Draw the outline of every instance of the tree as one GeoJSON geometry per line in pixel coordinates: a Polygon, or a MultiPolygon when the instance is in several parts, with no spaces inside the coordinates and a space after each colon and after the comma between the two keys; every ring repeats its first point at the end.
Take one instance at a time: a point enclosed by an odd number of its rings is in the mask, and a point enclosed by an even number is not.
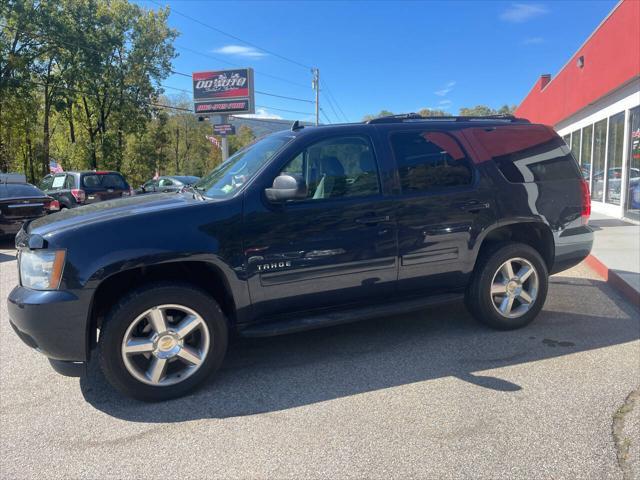
{"type": "Polygon", "coordinates": [[[445,111],[436,109],[434,110],[429,109],[425,108],[426,109],[422,109],[417,113],[420,115],[424,117],[438,117],[451,116],[451,114],[445,111]]]}
{"type": "Polygon", "coordinates": [[[377,115],[371,114],[365,115],[363,118],[363,122],[377,118],[394,115],[392,112],[382,109],[377,115]]]}
{"type": "Polygon", "coordinates": [[[461,108],[459,111],[459,115],[464,116],[477,116],[500,115],[510,115],[515,111],[516,107],[515,105],[509,106],[505,104],[497,110],[491,108],[485,105],[478,105],[474,107],[468,108],[461,108]]]}

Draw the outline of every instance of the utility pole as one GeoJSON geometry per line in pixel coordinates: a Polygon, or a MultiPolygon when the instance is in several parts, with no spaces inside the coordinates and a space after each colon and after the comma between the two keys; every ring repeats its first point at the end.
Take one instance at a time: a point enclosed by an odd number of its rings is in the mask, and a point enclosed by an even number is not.
{"type": "Polygon", "coordinates": [[[313,78],[312,83],[312,87],[315,91],[315,120],[316,126],[319,125],[319,110],[320,112],[319,103],[319,95],[320,91],[319,76],[319,69],[315,67],[312,70],[313,78]]]}

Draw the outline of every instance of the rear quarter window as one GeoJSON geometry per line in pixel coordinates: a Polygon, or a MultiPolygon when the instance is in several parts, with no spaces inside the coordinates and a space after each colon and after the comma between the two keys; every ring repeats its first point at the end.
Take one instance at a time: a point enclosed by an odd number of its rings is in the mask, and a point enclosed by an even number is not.
{"type": "Polygon", "coordinates": [[[582,178],[578,165],[565,141],[556,134],[551,128],[539,125],[518,125],[484,129],[478,129],[474,128],[472,133],[493,160],[505,178],[512,183],[522,183],[571,180],[582,178]]]}
{"type": "Polygon", "coordinates": [[[113,173],[107,174],[92,174],[84,175],[82,181],[85,188],[126,189],[127,185],[124,179],[121,175],[113,173]]]}

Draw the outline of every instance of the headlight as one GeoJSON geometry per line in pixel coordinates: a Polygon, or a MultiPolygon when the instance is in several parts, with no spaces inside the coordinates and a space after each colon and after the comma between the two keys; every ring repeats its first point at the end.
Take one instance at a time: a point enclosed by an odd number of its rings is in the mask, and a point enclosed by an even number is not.
{"type": "Polygon", "coordinates": [[[21,250],[19,259],[21,284],[25,287],[37,290],[54,290],[58,288],[61,280],[65,259],[65,250],[21,250]]]}

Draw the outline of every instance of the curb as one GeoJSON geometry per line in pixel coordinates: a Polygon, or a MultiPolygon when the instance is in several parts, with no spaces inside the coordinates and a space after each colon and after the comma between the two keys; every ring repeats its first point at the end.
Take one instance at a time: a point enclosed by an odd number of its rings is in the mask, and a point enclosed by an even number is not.
{"type": "Polygon", "coordinates": [[[640,305],[640,292],[627,283],[627,282],[614,271],[610,269],[596,257],[591,254],[583,261],[587,266],[597,274],[603,278],[607,284],[608,284],[626,299],[636,306],[640,305]]]}

